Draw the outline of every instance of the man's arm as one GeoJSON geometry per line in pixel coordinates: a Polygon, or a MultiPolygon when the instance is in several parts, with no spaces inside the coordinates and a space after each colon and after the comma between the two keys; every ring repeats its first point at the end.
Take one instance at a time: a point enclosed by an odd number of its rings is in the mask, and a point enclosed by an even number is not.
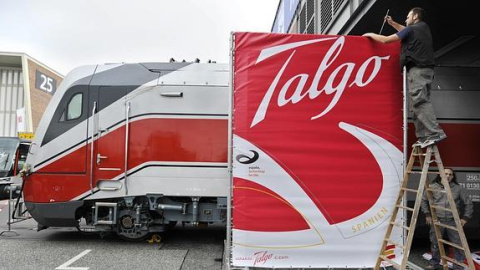
{"type": "Polygon", "coordinates": [[[376,41],[379,42],[385,43],[385,44],[401,40],[399,36],[397,34],[393,34],[389,36],[386,36],[373,33],[367,33],[363,34],[364,37],[368,37],[371,38],[376,41]]]}
{"type": "Polygon", "coordinates": [[[431,225],[432,223],[431,215],[430,211],[429,202],[427,197],[426,190],[422,195],[421,206],[420,204],[421,209],[424,214],[426,219],[426,223],[427,225],[431,225]]]}
{"type": "Polygon", "coordinates": [[[460,198],[462,201],[464,205],[463,214],[461,218],[464,220],[465,220],[465,222],[472,218],[473,214],[473,204],[471,199],[469,195],[467,194],[465,189],[463,188],[462,187],[460,194],[460,198]]]}

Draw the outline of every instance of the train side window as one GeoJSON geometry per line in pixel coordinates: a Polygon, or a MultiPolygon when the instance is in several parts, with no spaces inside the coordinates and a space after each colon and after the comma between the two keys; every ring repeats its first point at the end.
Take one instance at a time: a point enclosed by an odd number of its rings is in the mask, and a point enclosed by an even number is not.
{"type": "Polygon", "coordinates": [[[68,104],[60,119],[60,121],[66,121],[78,119],[82,115],[83,93],[77,93],[72,97],[68,103],[68,104]]]}
{"type": "Polygon", "coordinates": [[[17,168],[17,172],[21,171],[23,168],[26,161],[27,156],[30,145],[30,143],[21,143],[18,150],[18,157],[17,168]]]}

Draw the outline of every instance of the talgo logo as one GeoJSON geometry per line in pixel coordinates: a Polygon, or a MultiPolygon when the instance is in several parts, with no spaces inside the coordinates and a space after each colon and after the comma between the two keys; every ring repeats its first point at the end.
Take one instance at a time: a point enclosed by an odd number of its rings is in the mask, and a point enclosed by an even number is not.
{"type": "Polygon", "coordinates": [[[258,265],[262,265],[265,264],[268,260],[272,259],[273,255],[274,254],[270,254],[266,251],[262,251],[254,253],[255,258],[254,265],[254,266],[258,265]]]}
{"type": "Polygon", "coordinates": [[[326,41],[335,40],[323,57],[314,76],[304,73],[297,74],[289,78],[283,86],[277,86],[284,76],[283,75],[297,50],[293,50],[289,57],[280,69],[266,92],[257,110],[250,127],[252,127],[265,119],[268,109],[272,99],[277,95],[277,106],[281,107],[289,103],[296,104],[300,102],[305,98],[312,100],[322,96],[334,94],[334,96],[327,107],[323,111],[316,115],[311,117],[311,121],[323,116],[329,112],[339,101],[345,90],[354,86],[365,87],[373,81],[381,69],[383,61],[389,60],[390,56],[372,56],[366,60],[357,68],[358,64],[353,62],[346,62],[338,65],[336,59],[341,53],[345,43],[345,37],[333,37],[310,40],[281,45],[268,48],[262,50],[255,64],[257,64],[262,61],[277,54],[306,45],[326,41]],[[289,89],[295,87],[294,91],[289,89]],[[310,83],[309,78],[313,78],[310,83]]]}
{"type": "Polygon", "coordinates": [[[258,152],[254,151],[255,150],[251,150],[249,151],[253,153],[253,157],[250,157],[246,155],[242,154],[240,154],[236,156],[236,160],[240,163],[245,164],[251,164],[258,160],[259,156],[258,152]]]}

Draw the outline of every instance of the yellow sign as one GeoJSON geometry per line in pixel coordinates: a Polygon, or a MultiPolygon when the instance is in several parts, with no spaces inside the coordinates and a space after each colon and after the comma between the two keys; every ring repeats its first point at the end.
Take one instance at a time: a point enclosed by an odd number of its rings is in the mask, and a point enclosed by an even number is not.
{"type": "Polygon", "coordinates": [[[24,139],[33,140],[34,138],[34,133],[32,132],[20,132],[19,131],[18,136],[20,139],[24,139]]]}

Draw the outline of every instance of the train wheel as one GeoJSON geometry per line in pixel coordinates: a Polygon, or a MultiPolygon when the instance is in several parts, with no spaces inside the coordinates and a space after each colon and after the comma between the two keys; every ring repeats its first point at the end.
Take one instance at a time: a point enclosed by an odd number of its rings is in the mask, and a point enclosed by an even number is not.
{"type": "Polygon", "coordinates": [[[117,234],[119,237],[120,238],[126,241],[135,242],[140,242],[145,240],[151,237],[151,233],[147,232],[147,233],[141,235],[123,234],[117,234]]]}
{"type": "Polygon", "coordinates": [[[143,230],[140,228],[135,226],[134,221],[134,220],[131,215],[125,215],[120,218],[120,224],[118,232],[118,236],[124,240],[131,241],[142,241],[146,239],[150,236],[150,234],[148,230],[143,230]]]}

